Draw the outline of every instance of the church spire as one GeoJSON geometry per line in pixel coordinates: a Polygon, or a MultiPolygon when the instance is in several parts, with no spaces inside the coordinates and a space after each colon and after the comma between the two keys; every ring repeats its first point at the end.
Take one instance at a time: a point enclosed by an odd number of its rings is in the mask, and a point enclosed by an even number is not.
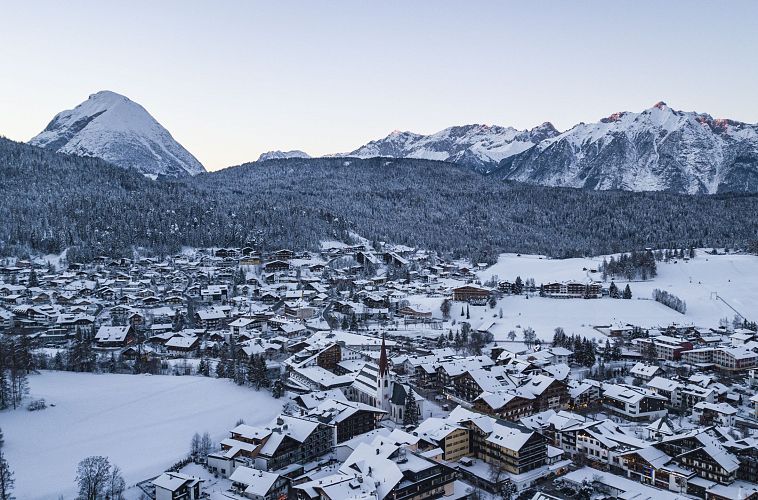
{"type": "Polygon", "coordinates": [[[379,372],[380,378],[384,376],[389,372],[388,360],[386,351],[385,338],[383,332],[382,339],[381,350],[379,360],[379,372]]]}

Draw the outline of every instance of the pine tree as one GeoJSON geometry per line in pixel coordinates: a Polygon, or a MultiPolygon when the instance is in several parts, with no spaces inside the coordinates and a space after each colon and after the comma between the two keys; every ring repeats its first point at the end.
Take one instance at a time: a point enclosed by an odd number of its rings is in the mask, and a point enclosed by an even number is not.
{"type": "Polygon", "coordinates": [[[283,384],[281,380],[276,380],[273,385],[272,390],[272,398],[273,396],[276,400],[277,399],[281,398],[284,394],[284,388],[283,384]]]}
{"type": "Polygon", "coordinates": [[[623,292],[623,299],[631,299],[632,297],[632,293],[629,284],[627,284],[623,292]]]}
{"type": "Polygon", "coordinates": [[[270,381],[268,378],[266,361],[263,355],[259,355],[256,365],[256,368],[258,372],[258,377],[260,381],[260,386],[266,388],[270,387],[270,381]]]}
{"type": "Polygon", "coordinates": [[[246,364],[241,362],[237,362],[233,379],[234,378],[235,383],[239,385],[244,385],[246,381],[247,376],[246,375],[246,364]]]}
{"type": "Polygon", "coordinates": [[[609,296],[612,298],[619,298],[619,293],[618,288],[614,281],[611,281],[611,283],[609,287],[609,296]]]}
{"type": "Polygon", "coordinates": [[[520,295],[523,291],[523,282],[520,276],[517,276],[517,277],[512,287],[513,294],[520,295]]]}
{"type": "Polygon", "coordinates": [[[556,327],[554,331],[554,335],[552,343],[553,346],[564,346],[566,341],[566,335],[564,329],[561,327],[556,327]]]}
{"type": "Polygon", "coordinates": [[[449,299],[444,299],[440,307],[443,317],[443,319],[449,319],[450,317],[451,303],[449,299]]]}
{"type": "Polygon", "coordinates": [[[11,383],[9,379],[9,364],[10,362],[8,354],[8,342],[3,339],[0,342],[0,410],[5,409],[11,406],[12,403],[11,383]]]}
{"type": "Polygon", "coordinates": [[[408,388],[405,401],[403,415],[403,424],[407,426],[408,425],[417,426],[419,421],[418,408],[417,403],[414,396],[413,397],[412,389],[408,388]]]}
{"type": "Polygon", "coordinates": [[[466,319],[470,319],[470,309],[468,304],[466,307],[466,319]]]}
{"type": "Polygon", "coordinates": [[[256,369],[256,364],[255,359],[256,355],[252,354],[248,359],[247,364],[247,382],[250,386],[255,387],[259,387],[258,380],[258,372],[256,369]]]}
{"type": "Polygon", "coordinates": [[[215,374],[217,378],[225,378],[227,375],[225,369],[225,361],[223,360],[219,360],[216,365],[215,374]]]}
{"type": "Polygon", "coordinates": [[[30,288],[37,287],[39,286],[39,282],[38,277],[36,271],[34,267],[32,267],[30,273],[28,280],[28,287],[30,288]]]}
{"type": "Polygon", "coordinates": [[[12,493],[15,481],[14,478],[14,474],[11,470],[2,450],[0,448],[0,500],[14,500],[12,493]]]}

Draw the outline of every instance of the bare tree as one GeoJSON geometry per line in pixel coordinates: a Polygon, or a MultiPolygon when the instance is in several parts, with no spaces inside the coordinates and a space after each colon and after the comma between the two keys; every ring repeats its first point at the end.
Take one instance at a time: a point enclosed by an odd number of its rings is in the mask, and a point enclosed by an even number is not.
{"type": "Polygon", "coordinates": [[[79,495],[78,500],[97,500],[102,497],[110,478],[111,466],[107,458],[102,456],[91,456],[80,461],[77,468],[76,481],[79,487],[79,495]]]}
{"type": "Polygon", "coordinates": [[[193,459],[197,459],[200,454],[201,438],[200,434],[196,432],[193,436],[191,442],[191,448],[190,455],[193,459]]]}
{"type": "Polygon", "coordinates": [[[200,449],[199,447],[201,457],[206,458],[209,453],[213,450],[213,443],[208,432],[205,432],[202,436],[200,444],[200,449]]]}
{"type": "Polygon", "coordinates": [[[126,485],[121,473],[120,468],[114,464],[108,478],[108,483],[106,489],[109,495],[109,500],[123,500],[123,495],[126,485]]]}

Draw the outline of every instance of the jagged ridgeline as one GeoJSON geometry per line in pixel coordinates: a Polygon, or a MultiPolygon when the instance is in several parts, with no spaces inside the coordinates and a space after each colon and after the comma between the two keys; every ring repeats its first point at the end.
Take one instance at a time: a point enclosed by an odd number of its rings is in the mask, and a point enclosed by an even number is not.
{"type": "Polygon", "coordinates": [[[369,239],[419,246],[481,262],[494,260],[498,252],[542,253],[557,257],[598,254],[652,247],[744,246],[758,235],[758,195],[734,194],[706,196],[585,190],[536,186],[498,180],[449,163],[416,159],[294,158],[247,164],[217,172],[184,178],[149,180],[135,171],[119,168],[97,159],[68,156],[0,138],[0,250],[3,254],[52,253],[70,248],[69,259],[83,260],[96,255],[131,255],[133,247],[143,247],[156,254],[174,253],[183,246],[238,246],[254,240],[271,249],[284,247],[315,249],[323,239],[347,239],[351,230],[369,239]]]}

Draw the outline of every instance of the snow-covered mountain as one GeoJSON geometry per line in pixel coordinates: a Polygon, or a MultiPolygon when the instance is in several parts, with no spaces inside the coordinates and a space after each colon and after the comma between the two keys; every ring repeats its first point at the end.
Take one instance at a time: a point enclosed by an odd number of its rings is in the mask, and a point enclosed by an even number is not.
{"type": "Polygon", "coordinates": [[[706,114],[673,110],[664,103],[660,102],[640,113],[620,112],[592,124],[580,123],[564,133],[544,140],[532,148],[503,160],[494,174],[509,179],[543,185],[578,187],[600,190],[615,189],[638,191],[665,191],[685,193],[713,193],[727,191],[758,192],[758,126],[725,119],[715,119],[706,114]]]}
{"type": "Polygon", "coordinates": [[[173,138],[169,132],[162,126],[141,106],[126,97],[110,91],[102,91],[92,95],[84,102],[72,109],[57,114],[43,132],[31,139],[29,144],[68,154],[97,157],[125,168],[133,168],[147,175],[187,176],[205,172],[203,165],[173,138]]]}
{"type": "Polygon", "coordinates": [[[261,154],[257,161],[260,162],[270,160],[280,159],[295,158],[312,158],[308,154],[300,150],[296,150],[286,151],[274,150],[276,151],[269,151],[261,154]]]}
{"type": "Polygon", "coordinates": [[[496,167],[501,160],[525,151],[544,139],[556,136],[559,132],[548,122],[529,130],[520,130],[510,127],[479,125],[454,126],[430,135],[423,135],[410,132],[394,131],[385,138],[373,141],[351,152],[338,155],[362,158],[367,158],[380,156],[417,158],[449,161],[470,167],[479,172],[487,172],[496,167]]]}

